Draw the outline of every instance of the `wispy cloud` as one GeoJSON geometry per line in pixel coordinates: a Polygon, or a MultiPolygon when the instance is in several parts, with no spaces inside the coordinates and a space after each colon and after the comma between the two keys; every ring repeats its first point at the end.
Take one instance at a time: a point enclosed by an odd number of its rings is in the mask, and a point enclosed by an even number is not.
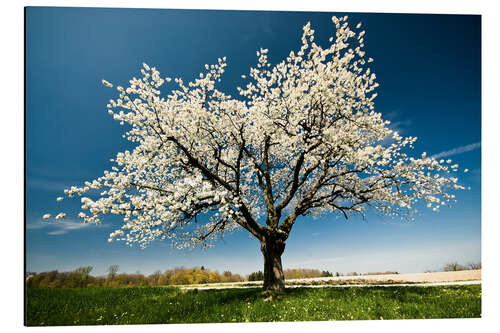
{"type": "MultiPolygon", "coordinates": [[[[402,119],[399,109],[396,109],[390,112],[386,112],[382,113],[382,118],[386,121],[390,121],[390,123],[387,127],[394,132],[396,132],[401,135],[404,135],[410,129],[413,124],[412,120],[408,118],[402,119]]],[[[382,146],[387,146],[395,142],[391,135],[386,137],[381,143],[382,146]]]]}
{"type": "Polygon", "coordinates": [[[438,158],[447,157],[449,156],[461,154],[467,152],[480,148],[481,144],[480,142],[476,142],[478,143],[467,144],[469,145],[462,146],[446,151],[441,152],[437,154],[432,155],[431,157],[434,158],[438,158]]]}
{"type": "Polygon", "coordinates": [[[382,116],[384,120],[388,120],[391,122],[388,127],[392,130],[396,131],[400,134],[402,134],[409,128],[413,125],[413,121],[412,120],[407,118],[403,119],[401,119],[400,109],[396,109],[394,110],[386,113],[382,113],[382,116]]]}
{"type": "Polygon", "coordinates": [[[413,123],[412,120],[407,119],[409,120],[391,122],[391,124],[389,124],[389,128],[390,128],[393,130],[399,132],[397,133],[401,133],[404,131],[408,128],[412,126],[413,123]]]}
{"type": "Polygon", "coordinates": [[[48,235],[61,235],[69,233],[67,232],[69,231],[64,229],[60,229],[58,230],[52,231],[45,233],[48,235]]]}
{"type": "MultiPolygon", "coordinates": [[[[48,235],[62,235],[74,230],[79,230],[85,228],[93,227],[97,227],[95,224],[92,224],[74,221],[68,220],[52,220],[46,221],[42,220],[38,220],[33,223],[28,223],[26,227],[28,230],[47,229],[51,229],[45,233],[48,235]]],[[[102,224],[98,226],[101,227],[107,227],[107,225],[102,224]]]]}

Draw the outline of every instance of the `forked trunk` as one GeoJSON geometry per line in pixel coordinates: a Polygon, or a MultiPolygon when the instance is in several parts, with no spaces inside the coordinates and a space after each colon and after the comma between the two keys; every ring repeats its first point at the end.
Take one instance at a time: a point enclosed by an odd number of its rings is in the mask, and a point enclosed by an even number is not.
{"type": "Polygon", "coordinates": [[[282,253],[284,252],[285,244],[282,240],[271,239],[261,243],[261,250],[263,254],[264,258],[264,281],[263,286],[264,290],[268,290],[272,291],[283,292],[285,291],[284,277],[283,272],[281,258],[282,253]]]}

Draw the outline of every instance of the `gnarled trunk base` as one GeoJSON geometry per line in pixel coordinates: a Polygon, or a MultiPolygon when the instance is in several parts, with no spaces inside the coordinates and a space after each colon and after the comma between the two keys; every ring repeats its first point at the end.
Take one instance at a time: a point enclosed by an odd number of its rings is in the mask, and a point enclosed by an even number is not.
{"type": "Polygon", "coordinates": [[[269,291],[284,292],[285,290],[284,278],[281,259],[281,256],[284,251],[285,245],[284,241],[273,239],[275,240],[268,240],[264,242],[261,242],[261,251],[264,257],[264,281],[263,286],[264,290],[269,291]]]}

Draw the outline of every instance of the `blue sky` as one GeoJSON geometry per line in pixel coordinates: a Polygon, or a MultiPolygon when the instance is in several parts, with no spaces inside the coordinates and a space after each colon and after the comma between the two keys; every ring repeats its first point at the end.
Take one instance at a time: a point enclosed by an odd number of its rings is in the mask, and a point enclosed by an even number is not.
{"type": "MultiPolygon", "coordinates": [[[[155,242],[144,250],[120,242],[108,243],[106,238],[121,222],[114,216],[104,220],[102,226],[87,226],[75,221],[41,221],[43,213],[77,210],[79,200],[55,202],[65,188],[100,176],[116,153],[130,147],[121,136],[123,128],[106,113],[106,104],[117,92],[101,86],[101,78],[124,86],[132,76],[138,76],[142,61],[158,68],[163,76],[181,77],[186,81],[196,77],[205,64],[215,63],[218,57],[227,56],[228,64],[220,89],[237,97],[235,87],[244,83],[240,76],[256,63],[255,51],[261,47],[270,49],[269,60],[274,64],[299,47],[302,26],[309,21],[316,32],[316,40],[324,46],[335,28],[330,19],[334,13],[225,11],[195,11],[126,9],[54,8],[29,7],[26,16],[26,133],[26,206],[27,239],[26,254],[28,271],[72,270],[80,266],[93,265],[95,274],[103,274],[109,265],[118,263],[121,271],[147,273],[177,266],[200,266],[246,274],[263,268],[258,242],[243,231],[227,237],[210,250],[180,251],[171,249],[168,242],[155,242]]],[[[440,269],[447,261],[480,262],[481,253],[481,21],[479,16],[439,15],[348,14],[352,25],[363,22],[367,55],[375,59],[372,67],[380,84],[375,108],[403,134],[419,137],[414,152],[419,156],[424,150],[430,155],[442,153],[470,171],[460,175],[460,181],[472,189],[456,193],[458,203],[437,213],[427,210],[412,224],[369,214],[365,221],[356,218],[349,221],[330,215],[315,220],[307,218],[298,221],[288,241],[283,260],[284,268],[303,267],[343,272],[392,270],[410,272],[440,269]]]]}

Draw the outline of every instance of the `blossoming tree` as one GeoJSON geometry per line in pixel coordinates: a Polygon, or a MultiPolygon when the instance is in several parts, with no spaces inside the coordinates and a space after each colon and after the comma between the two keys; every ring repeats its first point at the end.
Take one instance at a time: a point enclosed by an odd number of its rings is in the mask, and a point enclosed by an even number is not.
{"type": "MultiPolygon", "coordinates": [[[[299,216],[332,212],[347,218],[354,214],[363,215],[368,208],[383,214],[411,218],[417,201],[423,201],[434,210],[454,199],[449,190],[464,188],[449,174],[458,168],[423,154],[419,159],[406,155],[416,139],[412,137],[404,138],[394,132],[374,109],[376,78],[367,65],[372,59],[365,59],[363,31],[348,27],[347,18],[332,17],[337,32],[330,40],[331,44],[326,50],[314,42],[314,32],[308,23],[303,29],[301,48],[276,65],[268,63],[266,48],[257,52],[258,64],[249,71],[249,82],[245,88],[238,88],[241,99],[232,98],[215,88],[226,66],[225,57],[213,65],[206,65],[199,78],[185,85],[179,77],[167,96],[162,97],[160,87],[171,79],[161,77],[157,69],[144,64],[141,79],[133,78],[127,88],[118,86],[119,98],[108,103],[109,113],[117,120],[130,126],[124,136],[136,145],[132,151],[119,152],[113,161],[117,164],[101,177],[80,187],[74,186],[64,192],[70,197],[80,194],[83,211],[77,215],[87,223],[100,223],[101,215],[109,213],[123,216],[123,226],[111,234],[109,241],[116,239],[145,246],[155,239],[169,239],[179,247],[211,245],[215,239],[233,230],[245,229],[259,241],[264,260],[264,290],[284,290],[281,256],[290,233],[299,216]]],[[[102,80],[105,85],[112,87],[112,83],[102,80]]],[[[61,213],[55,218],[63,218],[66,214],[61,213]]]]}

